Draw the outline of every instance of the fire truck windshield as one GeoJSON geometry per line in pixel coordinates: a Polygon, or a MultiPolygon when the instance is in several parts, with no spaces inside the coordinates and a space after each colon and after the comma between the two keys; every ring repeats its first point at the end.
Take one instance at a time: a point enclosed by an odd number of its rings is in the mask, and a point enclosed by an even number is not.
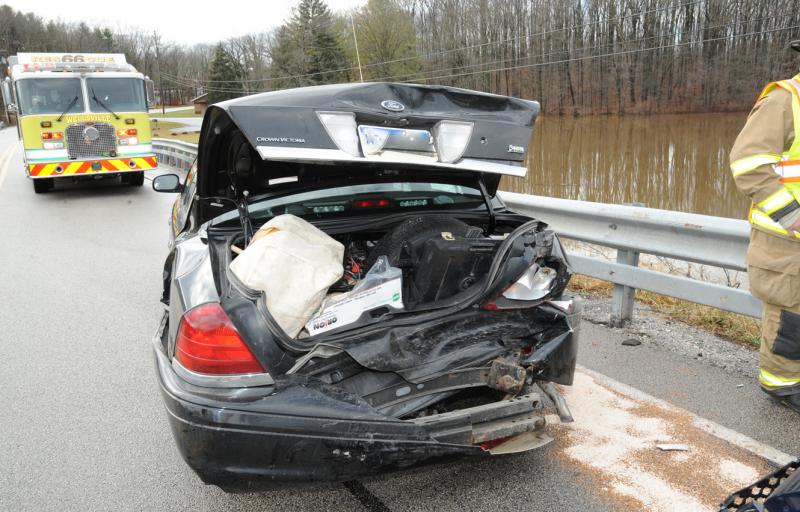
{"type": "Polygon", "coordinates": [[[110,110],[116,112],[123,112],[146,111],[146,107],[144,83],[141,79],[133,78],[87,78],[87,88],[89,92],[89,103],[91,112],[106,112],[110,110]]]}
{"type": "Polygon", "coordinates": [[[76,78],[36,78],[19,80],[16,85],[20,111],[20,115],[54,114],[83,112],[84,108],[83,96],[80,79],[76,78]],[[77,97],[77,101],[73,101],[77,97]]]}

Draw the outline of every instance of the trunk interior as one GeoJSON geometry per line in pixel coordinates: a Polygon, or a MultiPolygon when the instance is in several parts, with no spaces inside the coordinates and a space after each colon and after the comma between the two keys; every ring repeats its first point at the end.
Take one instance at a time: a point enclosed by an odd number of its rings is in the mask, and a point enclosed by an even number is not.
{"type": "MultiPolygon", "coordinates": [[[[402,311],[391,311],[385,307],[378,307],[364,312],[357,321],[326,330],[325,334],[337,334],[370,324],[392,313],[418,313],[455,306],[468,300],[486,285],[490,269],[504,240],[527,219],[511,215],[494,225],[490,234],[487,230],[486,219],[460,219],[452,215],[433,214],[421,216],[404,216],[382,225],[354,228],[350,225],[338,226],[316,225],[344,246],[343,277],[329,288],[328,296],[350,292],[365,278],[383,255],[390,266],[399,269],[402,275],[402,311]]],[[[212,250],[219,258],[217,264],[220,279],[230,278],[227,268],[243,244],[243,236],[239,233],[221,238],[212,250]]],[[[303,331],[298,339],[321,338],[321,334],[313,336],[303,331]]],[[[535,229],[539,233],[544,233],[542,224],[535,229]]],[[[535,256],[533,252],[524,259],[531,260],[535,256]]],[[[534,243],[526,240],[525,245],[534,243]]]]}
{"type": "MultiPolygon", "coordinates": [[[[303,333],[295,339],[282,340],[300,356],[287,377],[308,378],[346,393],[390,417],[422,422],[434,429],[430,416],[457,417],[458,411],[490,409],[495,412],[477,414],[488,422],[502,421],[496,432],[507,432],[506,415],[526,431],[539,430],[544,421],[531,413],[542,405],[541,395],[535,393],[529,369],[540,363],[535,354],[557,341],[568,348],[558,348],[562,369],[539,368],[539,378],[570,384],[574,358],[572,343],[562,343],[572,332],[567,315],[531,303],[528,307],[496,311],[481,306],[487,298],[499,294],[535,261],[551,266],[559,273],[558,296],[569,278],[566,266],[553,250],[554,238],[544,225],[516,215],[499,215],[492,231],[488,233],[485,215],[471,218],[436,214],[398,217],[373,223],[316,225],[344,245],[344,276],[330,288],[329,293],[346,293],[353,290],[382,257],[402,273],[402,311],[382,306],[365,311],[354,321],[313,336],[303,333]],[[515,396],[526,404],[523,410],[501,410],[491,405],[515,396]]],[[[240,233],[209,231],[209,243],[221,290],[237,279],[226,270],[243,240],[240,233]]],[[[493,439],[494,426],[479,436],[470,427],[467,443],[493,439]]],[[[468,416],[449,420],[473,425],[468,416]]],[[[442,440],[453,433],[448,430],[442,440]]]]}

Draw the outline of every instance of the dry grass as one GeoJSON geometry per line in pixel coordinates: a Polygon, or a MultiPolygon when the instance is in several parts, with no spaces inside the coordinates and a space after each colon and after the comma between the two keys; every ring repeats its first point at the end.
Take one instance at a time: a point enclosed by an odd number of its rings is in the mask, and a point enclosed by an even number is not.
{"type": "Polygon", "coordinates": [[[183,141],[197,143],[199,139],[199,132],[192,132],[185,129],[183,124],[174,122],[164,121],[159,121],[151,120],[151,130],[153,138],[163,138],[183,141]]]}
{"type": "MultiPolygon", "coordinates": [[[[713,334],[723,338],[750,346],[758,347],[760,343],[760,323],[752,318],[689,302],[637,289],[636,300],[647,305],[656,311],[674,320],[703,329],[713,334]]],[[[573,275],[568,288],[583,295],[599,297],[610,297],[614,286],[608,282],[581,275],[573,275]]]]}
{"type": "Polygon", "coordinates": [[[202,117],[202,114],[196,114],[193,107],[188,107],[185,109],[179,110],[163,113],[159,112],[155,112],[151,113],[151,117],[165,118],[174,117],[202,117]]]}
{"type": "Polygon", "coordinates": [[[613,290],[613,284],[609,282],[577,274],[573,274],[568,285],[568,289],[586,295],[596,297],[610,297],[613,290]]]}

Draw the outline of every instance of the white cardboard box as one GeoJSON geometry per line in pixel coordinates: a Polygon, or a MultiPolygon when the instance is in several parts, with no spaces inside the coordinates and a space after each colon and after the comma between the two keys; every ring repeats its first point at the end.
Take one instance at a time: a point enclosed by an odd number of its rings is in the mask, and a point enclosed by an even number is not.
{"type": "Polygon", "coordinates": [[[348,292],[328,299],[323,303],[320,309],[308,322],[305,326],[310,336],[318,334],[353,323],[358,320],[364,312],[385,306],[395,310],[403,310],[402,293],[402,278],[399,277],[364,290],[348,292]]]}

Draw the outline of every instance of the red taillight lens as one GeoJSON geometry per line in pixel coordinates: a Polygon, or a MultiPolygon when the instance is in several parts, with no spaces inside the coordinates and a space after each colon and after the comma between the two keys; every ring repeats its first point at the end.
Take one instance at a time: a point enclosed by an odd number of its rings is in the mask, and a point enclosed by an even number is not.
{"type": "Polygon", "coordinates": [[[117,130],[117,135],[120,137],[124,137],[137,135],[138,131],[134,128],[130,128],[132,129],[123,129],[117,130]]]}
{"type": "Polygon", "coordinates": [[[44,140],[54,140],[52,139],[58,140],[63,139],[63,133],[61,132],[42,132],[40,137],[44,140]]]}
{"type": "Polygon", "coordinates": [[[208,303],[196,307],[185,314],[180,324],[177,335],[175,356],[179,363],[187,369],[199,373],[221,375],[257,373],[265,373],[264,369],[254,356],[219,303],[208,303]]]}
{"type": "Polygon", "coordinates": [[[354,201],[353,206],[355,208],[379,208],[386,207],[390,206],[390,201],[387,199],[373,199],[369,200],[358,200],[354,201]]]}

